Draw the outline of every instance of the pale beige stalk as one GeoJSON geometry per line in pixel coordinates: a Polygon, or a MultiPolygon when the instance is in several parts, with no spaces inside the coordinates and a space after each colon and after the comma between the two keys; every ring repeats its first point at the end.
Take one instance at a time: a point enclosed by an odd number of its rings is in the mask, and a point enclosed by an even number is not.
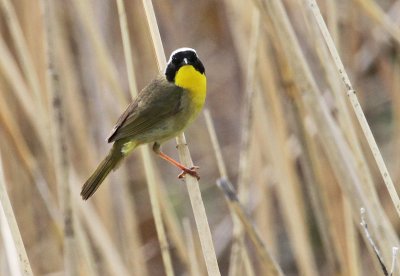
{"type": "MultiPolygon", "coordinates": [[[[368,15],[379,24],[381,25],[383,30],[389,34],[399,45],[400,43],[400,30],[398,26],[382,9],[375,1],[371,0],[355,0],[356,4],[357,2],[361,8],[363,8],[368,15]]],[[[308,0],[310,5],[315,5],[312,8],[313,12],[319,12],[319,8],[316,4],[315,0],[308,0]]],[[[323,22],[317,22],[320,24],[323,22]]],[[[321,19],[317,19],[318,21],[321,19]]]]}
{"type": "MultiPolygon", "coordinates": [[[[355,162],[350,150],[341,133],[337,128],[336,124],[327,110],[326,104],[321,99],[318,87],[305,58],[285,10],[281,1],[274,0],[272,3],[266,2],[269,8],[268,13],[270,17],[279,28],[279,38],[287,47],[285,54],[295,73],[293,77],[298,84],[300,91],[309,93],[301,93],[302,100],[318,126],[318,135],[328,158],[329,159],[337,177],[341,179],[339,183],[342,189],[351,200],[353,217],[360,207],[369,204],[361,185],[360,180],[355,172],[355,162]]],[[[396,242],[397,238],[385,229],[385,238],[378,241],[385,247],[396,242]]],[[[376,214],[371,217],[371,231],[373,228],[374,233],[378,233],[377,222],[378,216],[376,214]]],[[[371,209],[371,213],[376,211],[371,209]]],[[[386,219],[381,217],[379,219],[386,219]]]]}
{"type": "MultiPolygon", "coordinates": [[[[100,219],[98,215],[90,202],[83,202],[80,198],[76,197],[76,203],[80,205],[79,208],[81,217],[82,217],[81,221],[85,222],[89,230],[91,237],[95,242],[99,252],[107,265],[110,275],[131,275],[130,270],[123,264],[121,255],[114,245],[110,237],[100,219]]],[[[74,188],[74,193],[79,194],[78,190],[74,188]]],[[[78,179],[74,177],[75,181],[78,179]]]]}
{"type": "Polygon", "coordinates": [[[58,20],[56,12],[57,8],[56,4],[49,0],[42,0],[43,16],[45,27],[45,43],[46,55],[47,77],[46,82],[47,90],[51,96],[52,130],[52,138],[54,154],[56,175],[59,197],[63,214],[64,252],[64,271],[66,275],[77,275],[78,269],[76,254],[75,250],[76,246],[75,233],[74,226],[75,222],[73,212],[74,212],[71,195],[71,191],[69,183],[69,164],[67,146],[67,133],[65,121],[65,117],[64,100],[62,96],[63,92],[59,82],[59,73],[57,65],[57,55],[54,41],[58,39],[58,20]]]}
{"type": "Polygon", "coordinates": [[[19,268],[20,273],[25,276],[33,276],[33,273],[30,264],[23,242],[14,213],[12,207],[7,191],[5,178],[3,168],[2,161],[2,157],[0,153],[0,202],[2,210],[4,213],[8,226],[10,232],[12,237],[12,241],[18,255],[19,256],[9,256],[9,258],[16,258],[19,268]]]}
{"type": "Polygon", "coordinates": [[[190,271],[190,275],[193,276],[200,276],[201,274],[201,270],[198,262],[198,258],[196,254],[196,250],[193,237],[193,232],[191,228],[190,221],[188,218],[184,218],[182,222],[183,228],[184,230],[187,249],[187,251],[189,255],[190,267],[189,265],[190,271]]]}
{"type": "Polygon", "coordinates": [[[36,114],[41,118],[37,121],[43,131],[47,129],[46,125],[47,123],[46,109],[42,96],[41,89],[39,82],[38,75],[35,68],[33,63],[31,54],[29,50],[23,33],[13,5],[10,0],[1,0],[0,3],[3,10],[4,16],[9,27],[11,36],[17,51],[18,58],[21,63],[21,68],[24,74],[28,81],[30,88],[34,95],[35,102],[35,106],[36,114]]]}
{"type": "Polygon", "coordinates": [[[264,243],[254,225],[251,223],[249,218],[239,200],[233,188],[231,183],[226,179],[218,179],[218,185],[222,191],[223,191],[229,205],[234,211],[235,215],[237,215],[249,236],[255,246],[258,253],[262,260],[264,265],[269,269],[267,275],[283,275],[281,269],[274,259],[270,254],[266,248],[264,243]]]}
{"type": "Polygon", "coordinates": [[[78,13],[79,17],[75,17],[81,20],[84,27],[93,46],[93,50],[95,51],[96,55],[96,62],[98,62],[100,69],[100,73],[110,86],[110,87],[115,94],[122,105],[125,101],[123,90],[117,79],[117,72],[114,64],[112,63],[110,55],[105,46],[105,44],[101,37],[99,29],[101,29],[95,25],[93,11],[88,0],[73,0],[72,2],[76,9],[78,13]]]}
{"type": "MultiPolygon", "coordinates": [[[[153,215],[161,250],[166,275],[170,276],[174,275],[173,267],[169,250],[169,246],[162,218],[158,196],[157,187],[155,176],[154,167],[151,162],[150,151],[148,146],[140,148],[141,151],[149,192],[153,215]]],[[[132,57],[131,47],[128,28],[125,8],[122,0],[116,0],[117,4],[122,38],[124,52],[127,69],[130,93],[133,100],[138,94],[135,74],[132,57]]],[[[136,271],[136,274],[141,275],[147,274],[147,269],[144,267],[138,267],[136,264],[136,269],[141,269],[136,271]]],[[[143,258],[143,256],[137,256],[137,257],[143,258]]]]}
{"type": "MultiPolygon", "coordinates": [[[[250,135],[252,130],[252,118],[254,91],[254,84],[256,80],[256,69],[258,54],[258,48],[260,37],[261,22],[260,17],[260,13],[258,9],[253,7],[252,14],[251,32],[248,50],[246,73],[246,78],[244,108],[241,118],[241,140],[238,173],[239,171],[238,184],[238,196],[241,202],[245,205],[248,201],[249,195],[249,188],[248,186],[251,174],[250,170],[251,166],[249,162],[250,135]]],[[[233,218],[234,225],[233,230],[233,242],[231,250],[229,273],[230,276],[240,275],[241,265],[242,260],[248,263],[249,255],[248,257],[246,246],[245,248],[242,226],[235,215],[233,218]]]]}
{"type": "MultiPolygon", "coordinates": [[[[201,244],[206,265],[209,275],[220,275],[220,273],[209,226],[207,217],[201,195],[199,184],[196,178],[189,176],[187,176],[185,180],[189,195],[201,244]]],[[[143,2],[153,42],[156,53],[159,69],[162,70],[166,65],[166,60],[162,43],[152,3],[150,0],[143,0],[143,2]]],[[[192,167],[193,164],[184,134],[183,133],[177,137],[178,150],[181,162],[188,167],[192,167]]]]}
{"type": "Polygon", "coordinates": [[[393,202],[393,204],[399,216],[400,216],[400,199],[397,193],[385,163],[364,114],[355,91],[352,85],[337,51],[335,45],[323,19],[315,0],[307,0],[312,10],[330,52],[338,70],[342,80],[346,87],[347,91],[347,95],[359,122],[369,146],[375,159],[376,163],[393,202]]]}
{"type": "MultiPolygon", "coordinates": [[[[204,113],[208,130],[216,157],[221,176],[218,181],[218,185],[225,194],[231,213],[237,217],[238,221],[245,231],[250,237],[252,241],[255,245],[259,256],[262,260],[262,264],[270,274],[267,275],[283,275],[281,269],[264,244],[257,230],[244,210],[229,181],[226,174],[225,162],[223,160],[219,143],[216,134],[213,122],[209,111],[205,109],[204,113]]],[[[251,267],[247,269],[247,274],[254,269],[251,267]]],[[[250,260],[248,255],[246,258],[250,260]]],[[[239,271],[235,269],[235,273],[239,271]]],[[[242,253],[247,251],[243,250],[242,253]]]]}

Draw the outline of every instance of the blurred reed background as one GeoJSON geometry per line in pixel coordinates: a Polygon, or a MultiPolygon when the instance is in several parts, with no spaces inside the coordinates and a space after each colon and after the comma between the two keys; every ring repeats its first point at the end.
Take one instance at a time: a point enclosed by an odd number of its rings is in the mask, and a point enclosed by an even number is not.
{"type": "MultiPolygon", "coordinates": [[[[156,54],[150,28],[159,28],[166,56],[175,49],[184,46],[195,48],[206,67],[208,82],[207,111],[185,133],[194,163],[200,167],[200,187],[221,275],[270,275],[283,273],[287,275],[382,275],[382,270],[360,223],[360,208],[365,208],[368,228],[388,270],[392,263],[392,247],[398,246],[399,217],[346,95],[347,90],[336,67],[309,6],[310,0],[153,1],[157,25],[149,17],[149,1],[79,0],[58,1],[44,0],[0,0],[1,15],[0,28],[0,184],[5,185],[33,273],[39,275],[205,275],[207,271],[188,193],[175,168],[152,156],[150,167],[144,168],[140,151],[136,151],[106,181],[89,202],[83,202],[79,195],[81,186],[110,147],[104,140],[131,99],[128,77],[132,77],[131,90],[143,88],[158,72],[156,54]],[[234,184],[240,202],[226,200],[216,183],[220,176],[234,184]],[[132,58],[125,54],[122,34],[129,39],[132,58]],[[126,72],[131,61],[134,65],[130,75],[126,72]],[[124,28],[125,9],[127,24],[124,28]]],[[[395,184],[400,181],[400,53],[400,1],[391,0],[317,1],[395,184]]],[[[5,190],[1,190],[3,212],[1,218],[0,275],[21,275],[17,262],[26,260],[8,209],[5,190]]],[[[165,152],[177,158],[176,144],[172,141],[164,145],[165,152]]],[[[29,263],[24,262],[22,275],[30,275],[29,263]]]]}

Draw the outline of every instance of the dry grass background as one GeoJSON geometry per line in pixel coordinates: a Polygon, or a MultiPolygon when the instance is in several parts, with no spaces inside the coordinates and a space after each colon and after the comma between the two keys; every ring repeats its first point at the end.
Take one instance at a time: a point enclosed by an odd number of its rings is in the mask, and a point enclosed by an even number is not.
{"type": "MultiPolygon", "coordinates": [[[[162,45],[156,43],[158,26],[165,54],[181,46],[195,47],[206,68],[208,82],[207,111],[185,133],[194,163],[200,167],[201,179],[199,183],[221,275],[306,275],[382,275],[382,270],[361,226],[360,208],[365,208],[369,232],[382,255],[387,269],[392,265],[392,247],[398,246],[399,217],[348,99],[347,92],[310,8],[311,0],[197,1],[153,1],[156,23],[149,16],[149,1],[79,0],[60,1],[42,0],[0,0],[0,197],[4,213],[0,213],[0,275],[31,275],[7,200],[8,195],[33,273],[37,275],[202,275],[212,270],[213,254],[206,253],[204,259],[201,244],[207,246],[206,229],[196,226],[199,205],[190,205],[192,181],[185,184],[175,178],[179,171],[162,161],[138,150],[115,172],[111,174],[92,199],[84,203],[79,196],[80,187],[110,147],[104,140],[133,95],[153,78],[162,64],[162,45]],[[232,183],[238,193],[226,199],[216,183],[221,177],[220,183],[232,183]]],[[[324,0],[317,2],[381,151],[396,189],[400,180],[400,52],[400,0],[362,0],[346,1],[324,0]]],[[[163,146],[166,152],[177,158],[176,144],[172,141],[163,146]]]]}

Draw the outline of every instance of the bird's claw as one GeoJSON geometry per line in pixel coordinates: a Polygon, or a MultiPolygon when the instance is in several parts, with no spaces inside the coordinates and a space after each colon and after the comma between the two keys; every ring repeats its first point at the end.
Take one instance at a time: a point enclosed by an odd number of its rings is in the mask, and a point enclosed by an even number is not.
{"type": "Polygon", "coordinates": [[[186,175],[187,174],[188,174],[194,177],[198,180],[200,179],[200,177],[197,171],[195,171],[199,169],[199,167],[197,166],[191,166],[193,167],[183,169],[183,170],[178,176],[179,179],[183,179],[186,175]]]}

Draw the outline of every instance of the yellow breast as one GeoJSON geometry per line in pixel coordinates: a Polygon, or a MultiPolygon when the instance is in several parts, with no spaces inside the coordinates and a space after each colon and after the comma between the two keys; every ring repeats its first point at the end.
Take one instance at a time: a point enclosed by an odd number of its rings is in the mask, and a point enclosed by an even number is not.
{"type": "Polygon", "coordinates": [[[175,78],[175,85],[183,88],[189,91],[189,96],[192,102],[195,109],[195,113],[200,110],[203,106],[205,101],[206,95],[206,78],[205,74],[202,74],[198,71],[191,65],[185,65],[180,68],[176,73],[175,78]]]}

